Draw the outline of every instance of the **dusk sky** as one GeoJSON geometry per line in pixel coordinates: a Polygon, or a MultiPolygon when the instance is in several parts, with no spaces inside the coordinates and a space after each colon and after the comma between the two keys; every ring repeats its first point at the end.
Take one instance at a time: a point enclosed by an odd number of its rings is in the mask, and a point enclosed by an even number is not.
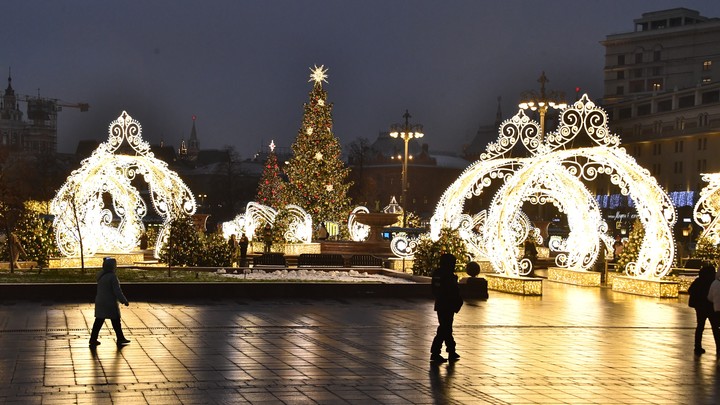
{"type": "Polygon", "coordinates": [[[189,136],[194,114],[201,148],[208,149],[231,145],[246,159],[273,139],[277,145],[289,147],[296,137],[311,86],[309,68],[319,64],[328,68],[327,98],[333,103],[334,132],[344,146],[360,136],[373,140],[409,110],[414,123],[423,123],[430,150],[457,152],[474,137],[479,125],[492,124],[500,95],[504,119],[515,114],[521,92],[540,88],[537,79],[544,70],[550,81],[547,89],[564,91],[574,100],[574,87],[580,87],[594,99],[602,98],[604,48],[600,43],[607,35],[634,31],[633,20],[645,12],[681,7],[697,10],[705,17],[720,17],[720,1],[529,1],[404,1],[386,0],[260,1],[31,1],[7,1],[3,6],[1,75],[12,69],[12,85],[18,94],[34,95],[90,104],[89,113],[67,108],[58,115],[59,152],[73,152],[80,139],[107,140],[107,125],[125,110],[143,125],[143,137],[152,144],[161,141],[176,146],[189,136]]]}

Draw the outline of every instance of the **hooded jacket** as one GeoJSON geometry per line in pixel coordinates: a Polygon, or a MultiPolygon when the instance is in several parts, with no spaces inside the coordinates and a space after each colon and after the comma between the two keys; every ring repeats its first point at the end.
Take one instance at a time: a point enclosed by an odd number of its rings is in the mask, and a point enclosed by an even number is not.
{"type": "Polygon", "coordinates": [[[456,258],[450,254],[443,254],[440,259],[440,266],[432,273],[432,292],[435,299],[434,311],[450,311],[458,313],[463,304],[463,300],[460,294],[456,275],[454,273],[456,258]]]}
{"type": "Polygon", "coordinates": [[[106,258],[103,262],[103,269],[97,273],[97,290],[95,302],[95,317],[109,319],[120,318],[120,311],[118,301],[124,304],[128,304],[128,300],[124,295],[121,289],[119,281],[115,273],[116,261],[111,258],[106,258]]]}
{"type": "Polygon", "coordinates": [[[717,278],[720,277],[720,272],[717,272],[715,280],[712,282],[707,299],[713,303],[713,307],[715,312],[720,312],[720,279],[717,278]]]}

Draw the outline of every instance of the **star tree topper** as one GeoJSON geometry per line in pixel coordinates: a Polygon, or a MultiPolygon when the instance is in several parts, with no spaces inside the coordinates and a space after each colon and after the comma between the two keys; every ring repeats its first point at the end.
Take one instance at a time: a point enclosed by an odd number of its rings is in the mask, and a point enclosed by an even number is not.
{"type": "Polygon", "coordinates": [[[327,76],[326,72],[329,70],[324,68],[324,64],[319,67],[315,64],[314,68],[310,68],[311,72],[309,83],[310,82],[314,81],[316,85],[317,84],[321,84],[323,82],[327,83],[327,76]]]}

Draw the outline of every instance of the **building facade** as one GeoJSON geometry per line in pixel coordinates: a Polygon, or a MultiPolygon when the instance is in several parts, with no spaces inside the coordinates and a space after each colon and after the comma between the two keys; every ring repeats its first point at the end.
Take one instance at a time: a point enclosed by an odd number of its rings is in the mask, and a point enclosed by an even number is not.
{"type": "MultiPolygon", "coordinates": [[[[601,42],[605,49],[604,88],[603,107],[608,111],[611,129],[620,135],[623,144],[629,154],[635,157],[639,164],[646,168],[670,194],[683,217],[691,210],[699,192],[705,186],[700,174],[720,171],[720,160],[715,158],[720,150],[720,19],[703,17],[696,11],[683,8],[644,13],[641,18],[634,20],[635,28],[633,32],[609,35],[601,42]]],[[[598,195],[612,191],[599,189],[598,195]]]]}

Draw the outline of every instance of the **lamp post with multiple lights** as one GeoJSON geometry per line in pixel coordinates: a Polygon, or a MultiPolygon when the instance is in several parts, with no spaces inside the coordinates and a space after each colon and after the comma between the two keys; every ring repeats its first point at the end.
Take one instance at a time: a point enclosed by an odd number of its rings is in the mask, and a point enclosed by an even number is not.
{"type": "Polygon", "coordinates": [[[413,125],[408,122],[411,117],[407,109],[403,116],[405,120],[404,124],[393,124],[390,129],[390,136],[393,138],[401,138],[404,142],[404,156],[402,170],[402,197],[401,202],[403,209],[403,220],[402,225],[406,228],[407,210],[408,206],[407,199],[407,188],[408,158],[408,147],[410,139],[418,139],[424,136],[422,125],[418,124],[413,125]]]}
{"type": "Polygon", "coordinates": [[[546,95],[545,84],[549,82],[543,71],[538,81],[541,85],[540,92],[538,95],[535,91],[528,91],[522,94],[519,106],[522,110],[529,109],[532,111],[538,111],[540,118],[540,139],[544,141],[545,129],[545,115],[550,108],[557,109],[562,109],[567,107],[567,104],[564,100],[564,92],[550,91],[546,95]]]}

